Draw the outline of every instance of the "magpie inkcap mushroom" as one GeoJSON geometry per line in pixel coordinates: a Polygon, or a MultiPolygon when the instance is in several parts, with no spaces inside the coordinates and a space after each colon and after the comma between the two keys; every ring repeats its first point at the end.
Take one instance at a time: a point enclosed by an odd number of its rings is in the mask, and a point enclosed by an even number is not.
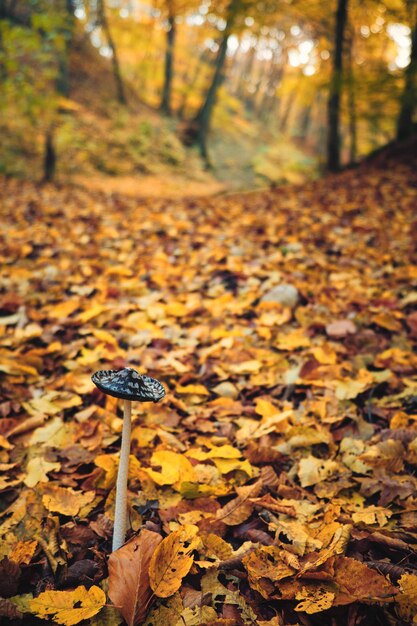
{"type": "Polygon", "coordinates": [[[165,396],[165,390],[162,384],[157,380],[146,375],[142,375],[132,368],[125,368],[121,370],[99,370],[92,376],[92,380],[97,387],[104,393],[119,398],[127,400],[144,402],[148,401],[157,402],[165,396]]]}
{"type": "Polygon", "coordinates": [[[116,550],[124,544],[127,526],[127,491],[131,425],[131,401],[148,402],[157,402],[165,396],[165,390],[162,384],[154,378],[140,374],[132,368],[125,368],[120,370],[99,370],[93,374],[92,381],[103,393],[118,398],[124,399],[124,405],[122,439],[118,472],[116,486],[115,514],[112,551],[116,550]]]}

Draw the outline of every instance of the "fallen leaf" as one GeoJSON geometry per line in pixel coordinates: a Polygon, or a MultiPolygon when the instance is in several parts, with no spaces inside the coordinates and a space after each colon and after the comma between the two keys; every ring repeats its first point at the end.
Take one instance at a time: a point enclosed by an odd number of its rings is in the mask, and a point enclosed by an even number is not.
{"type": "Polygon", "coordinates": [[[93,501],[96,495],[94,491],[81,492],[68,488],[52,485],[48,485],[45,489],[45,493],[42,498],[43,505],[50,511],[69,516],[74,516],[78,514],[81,508],[93,501]]]}
{"type": "Polygon", "coordinates": [[[415,623],[417,614],[417,575],[407,573],[402,575],[398,582],[401,592],[396,598],[396,602],[399,607],[399,612],[401,617],[405,622],[410,624],[415,623]]]}
{"type": "Polygon", "coordinates": [[[72,626],[97,614],[106,603],[106,597],[104,592],[97,586],[92,586],[88,591],[84,586],[80,586],[71,591],[45,591],[29,602],[30,611],[38,617],[46,619],[51,618],[56,622],[65,626],[72,626]]]}
{"type": "Polygon", "coordinates": [[[28,461],[27,466],[27,474],[23,482],[28,487],[34,487],[40,482],[48,482],[49,479],[47,475],[49,472],[60,469],[61,464],[56,462],[48,462],[45,458],[41,457],[34,457],[28,461]]]}
{"type": "Polygon", "coordinates": [[[109,596],[112,602],[118,607],[128,626],[137,626],[145,617],[149,609],[152,593],[148,571],[151,559],[157,547],[162,542],[162,537],[158,533],[143,529],[139,535],[111,554],[109,560],[109,596]]]}
{"type": "Polygon", "coordinates": [[[223,507],[217,511],[216,516],[217,519],[230,526],[234,526],[243,522],[251,515],[254,506],[250,499],[251,498],[255,498],[260,492],[262,488],[262,481],[258,481],[252,485],[236,488],[238,496],[230,501],[223,507]]]}
{"type": "Polygon", "coordinates": [[[156,596],[164,598],[171,596],[179,589],[183,578],[189,571],[193,563],[194,558],[192,555],[193,550],[197,547],[199,540],[196,536],[198,528],[192,525],[185,525],[178,530],[171,533],[158,545],[151,559],[149,570],[150,584],[152,589],[156,596]]]}
{"type": "Polygon", "coordinates": [[[332,590],[332,586],[328,584],[317,584],[311,583],[302,587],[301,591],[297,592],[296,599],[301,601],[296,605],[295,610],[300,612],[304,612],[308,614],[312,614],[327,610],[332,606],[336,593],[332,590]]]}

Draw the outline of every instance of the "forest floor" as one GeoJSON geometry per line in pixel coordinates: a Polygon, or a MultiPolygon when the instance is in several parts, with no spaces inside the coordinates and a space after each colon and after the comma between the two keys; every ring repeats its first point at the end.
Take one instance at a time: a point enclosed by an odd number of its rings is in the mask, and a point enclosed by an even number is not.
{"type": "Polygon", "coordinates": [[[0,180],[1,259],[0,312],[0,487],[2,492],[0,518],[0,615],[12,625],[63,624],[117,625],[123,620],[110,601],[120,607],[128,624],[167,625],[353,626],[414,623],[417,619],[417,286],[417,159],[413,149],[382,155],[356,169],[301,186],[247,194],[197,198],[146,198],[68,186],[40,186],[12,179],[0,180]],[[158,405],[134,403],[129,490],[130,543],[112,555],[108,566],[114,511],[114,490],[122,425],[121,402],[98,391],[89,378],[97,369],[118,369],[129,365],[162,381],[168,394],[158,405]]]}

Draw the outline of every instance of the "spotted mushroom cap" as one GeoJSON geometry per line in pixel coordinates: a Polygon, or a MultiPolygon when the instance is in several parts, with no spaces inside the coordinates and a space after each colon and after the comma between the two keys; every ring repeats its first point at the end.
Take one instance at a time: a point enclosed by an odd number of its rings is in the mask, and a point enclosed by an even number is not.
{"type": "Polygon", "coordinates": [[[128,400],[145,402],[148,401],[157,402],[165,396],[165,390],[162,384],[157,380],[146,375],[142,375],[132,368],[125,368],[120,370],[99,370],[92,375],[92,382],[104,393],[119,398],[128,400]]]}

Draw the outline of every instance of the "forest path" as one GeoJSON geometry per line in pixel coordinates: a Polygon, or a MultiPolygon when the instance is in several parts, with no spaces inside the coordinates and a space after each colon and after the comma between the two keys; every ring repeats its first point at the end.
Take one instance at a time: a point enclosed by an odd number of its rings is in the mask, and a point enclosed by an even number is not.
{"type": "Polygon", "coordinates": [[[93,176],[76,176],[72,179],[74,183],[93,191],[122,194],[130,197],[163,198],[175,198],[198,197],[215,195],[223,192],[227,190],[227,186],[208,177],[207,180],[191,180],[178,175],[156,176],[119,176],[115,177],[109,176],[91,175],[93,176]]]}

